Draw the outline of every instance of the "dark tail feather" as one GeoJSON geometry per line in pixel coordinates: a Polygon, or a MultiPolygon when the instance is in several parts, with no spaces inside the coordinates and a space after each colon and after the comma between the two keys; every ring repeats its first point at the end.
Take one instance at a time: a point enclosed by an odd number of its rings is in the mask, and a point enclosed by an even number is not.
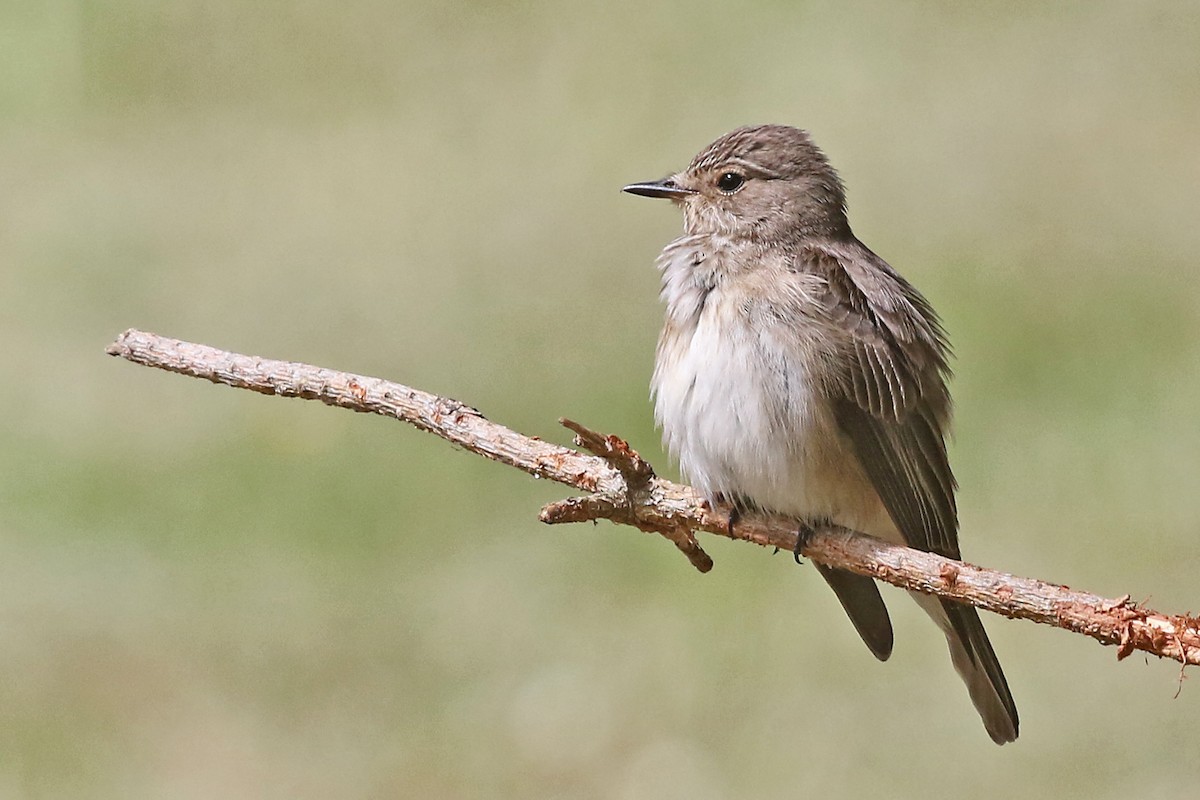
{"type": "Polygon", "coordinates": [[[814,564],[833,590],[857,631],[873,654],[881,661],[886,661],[892,652],[893,642],[893,633],[888,613],[874,580],[848,571],[814,564]]]}
{"type": "Polygon", "coordinates": [[[999,662],[975,608],[971,606],[945,601],[926,595],[912,593],[914,597],[945,633],[954,667],[966,684],[972,701],[980,715],[991,738],[998,744],[1014,741],[1018,735],[1019,723],[1017,710],[999,662]]]}

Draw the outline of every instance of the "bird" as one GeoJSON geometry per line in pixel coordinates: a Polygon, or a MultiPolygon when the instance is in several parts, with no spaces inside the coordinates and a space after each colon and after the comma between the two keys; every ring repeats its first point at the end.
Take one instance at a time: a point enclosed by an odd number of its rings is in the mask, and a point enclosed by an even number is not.
{"type": "MultiPolygon", "coordinates": [[[[945,448],[953,411],[948,387],[950,350],[945,329],[931,305],[917,289],[855,236],[848,222],[845,189],[838,174],[806,130],[784,125],[753,125],[728,132],[698,153],[684,170],[663,179],[629,184],[623,192],[672,201],[683,213],[683,234],[666,245],[657,261],[665,313],[651,384],[656,423],[683,477],[711,502],[729,502],[734,509],[775,513],[798,519],[801,531],[830,523],[959,561],[956,485],[945,448]]],[[[945,634],[952,662],[993,741],[1002,745],[1018,738],[1018,713],[1001,666],[975,608],[913,591],[909,593],[945,634]]],[[[879,661],[889,659],[894,630],[874,579],[816,564],[863,640],[879,661]]]]}

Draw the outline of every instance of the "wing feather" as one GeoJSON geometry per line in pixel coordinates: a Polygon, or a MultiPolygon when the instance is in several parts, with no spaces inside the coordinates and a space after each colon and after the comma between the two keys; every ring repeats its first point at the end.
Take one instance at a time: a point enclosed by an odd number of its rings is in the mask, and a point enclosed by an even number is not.
{"type": "Polygon", "coordinates": [[[856,454],[900,531],[909,545],[958,559],[955,485],[943,440],[951,409],[946,388],[948,349],[940,323],[926,300],[888,265],[860,244],[851,250],[811,247],[804,251],[802,269],[823,278],[824,296],[818,299],[828,325],[835,326],[840,347],[848,349],[839,360],[847,366],[828,389],[832,397],[838,424],[853,444],[856,454]]]}
{"type": "MultiPolygon", "coordinates": [[[[881,259],[856,240],[807,248],[794,268],[817,276],[825,294],[818,298],[819,314],[832,329],[835,352],[828,354],[829,363],[845,365],[825,387],[833,406],[836,420],[900,532],[909,546],[960,559],[955,493],[956,484],[948,462],[945,441],[951,410],[946,384],[949,352],[943,329],[928,302],[881,259]]],[[[999,663],[975,609],[942,599],[934,608],[941,608],[954,664],[967,683],[972,698],[994,740],[1002,743],[1017,738],[1018,714],[999,663]]]]}

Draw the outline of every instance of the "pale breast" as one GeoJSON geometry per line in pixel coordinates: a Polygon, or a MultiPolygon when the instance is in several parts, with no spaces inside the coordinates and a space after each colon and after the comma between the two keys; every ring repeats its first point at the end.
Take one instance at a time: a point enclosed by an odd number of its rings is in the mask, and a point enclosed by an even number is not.
{"type": "Polygon", "coordinates": [[[815,356],[802,340],[774,324],[764,324],[754,305],[764,298],[754,296],[753,282],[724,280],[709,270],[711,255],[680,241],[662,253],[663,299],[667,307],[666,322],[659,343],[652,385],[656,416],[669,452],[677,459],[686,480],[711,497],[719,494],[747,498],[765,508],[796,516],[829,518],[849,524],[870,507],[872,517],[879,508],[847,441],[837,430],[828,402],[821,396],[811,374],[815,356]]]}

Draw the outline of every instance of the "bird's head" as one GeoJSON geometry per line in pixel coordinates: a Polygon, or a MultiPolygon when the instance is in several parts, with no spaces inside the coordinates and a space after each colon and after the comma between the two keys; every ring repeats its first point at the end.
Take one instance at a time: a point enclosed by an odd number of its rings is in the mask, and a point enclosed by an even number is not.
{"type": "Polygon", "coordinates": [[[622,190],[633,194],[670,199],[683,208],[687,234],[718,234],[732,238],[784,242],[794,238],[814,235],[836,237],[849,234],[844,191],[839,176],[805,130],[779,125],[741,127],[721,137],[699,153],[685,170],[660,180],[631,184],[622,190]]]}

